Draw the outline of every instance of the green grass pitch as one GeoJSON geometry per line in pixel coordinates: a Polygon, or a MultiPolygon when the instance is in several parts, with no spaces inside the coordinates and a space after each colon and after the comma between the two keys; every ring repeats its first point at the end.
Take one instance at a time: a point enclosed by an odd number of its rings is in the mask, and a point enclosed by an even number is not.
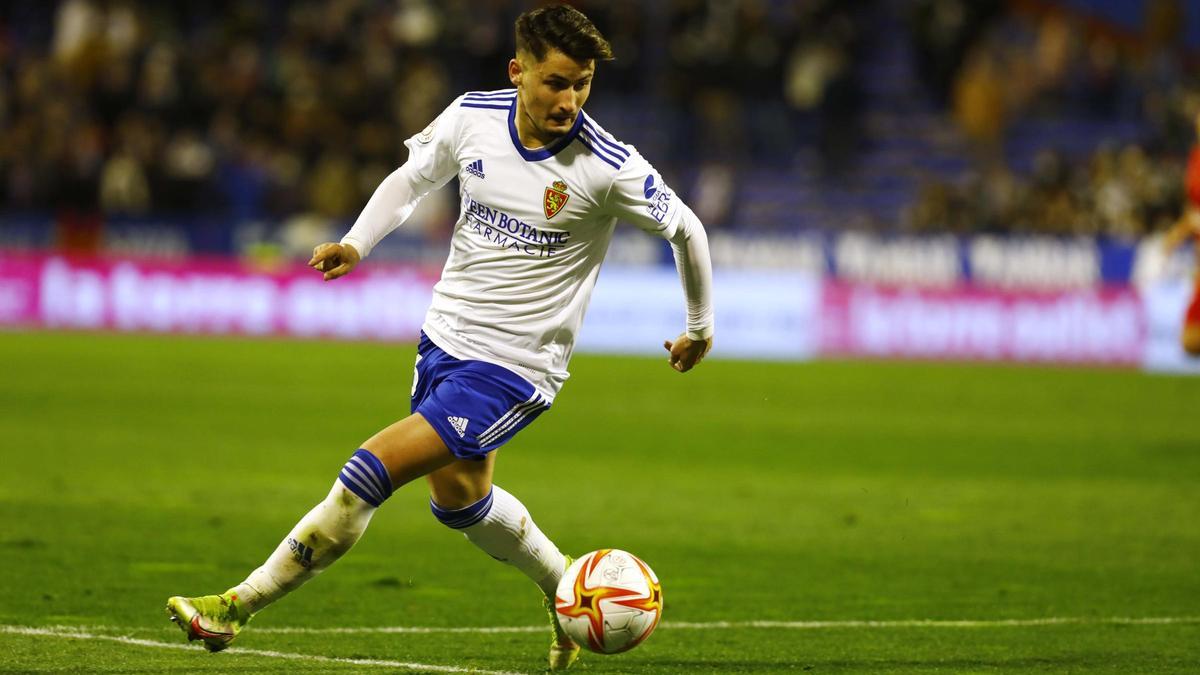
{"type": "MultiPolygon", "coordinates": [[[[711,360],[682,377],[657,359],[580,356],[556,407],[500,452],[496,481],[524,500],[544,530],[569,553],[616,545],[639,554],[655,568],[665,588],[665,622],[646,644],[625,655],[583,655],[579,673],[1196,672],[1200,669],[1200,380],[1118,371],[1000,366],[834,362],[791,364],[711,360]]],[[[383,507],[355,551],[309,585],[258,616],[233,649],[216,656],[182,644],[182,634],[164,618],[166,596],[217,592],[241,580],[326,491],[359,441],[406,412],[414,349],[401,345],[8,332],[0,337],[6,383],[0,393],[0,670],[181,671],[407,671],[403,664],[518,672],[540,672],[549,640],[536,591],[519,573],[486,557],[430,517],[424,484],[407,485],[383,507]],[[335,632],[340,627],[531,627],[529,632],[335,632]]]]}

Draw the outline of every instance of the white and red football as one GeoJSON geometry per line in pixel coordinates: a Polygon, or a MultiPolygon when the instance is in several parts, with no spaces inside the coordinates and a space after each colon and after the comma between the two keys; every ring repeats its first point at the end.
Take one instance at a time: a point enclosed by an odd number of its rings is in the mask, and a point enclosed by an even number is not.
{"type": "Polygon", "coordinates": [[[663,597],[661,585],[652,569],[635,555],[617,549],[600,549],[580,557],[566,570],[557,588],[555,605],[558,619],[563,629],[577,644],[596,653],[611,654],[629,650],[644,641],[658,625],[663,609],[663,597]]]}

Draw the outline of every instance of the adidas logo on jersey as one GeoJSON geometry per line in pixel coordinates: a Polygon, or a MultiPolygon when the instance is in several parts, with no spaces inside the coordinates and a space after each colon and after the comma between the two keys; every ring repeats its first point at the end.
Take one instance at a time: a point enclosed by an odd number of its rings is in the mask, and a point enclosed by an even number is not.
{"type": "Polygon", "coordinates": [[[482,159],[477,159],[466,167],[467,172],[480,178],[485,178],[483,167],[482,159]]]}
{"type": "Polygon", "coordinates": [[[467,418],[454,416],[449,416],[447,419],[460,436],[461,437],[465,437],[466,429],[469,421],[467,418]]]}

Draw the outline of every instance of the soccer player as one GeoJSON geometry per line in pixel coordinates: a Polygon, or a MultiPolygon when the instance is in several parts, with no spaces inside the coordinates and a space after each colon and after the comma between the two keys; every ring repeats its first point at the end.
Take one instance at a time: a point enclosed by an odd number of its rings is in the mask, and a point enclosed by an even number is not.
{"type": "Polygon", "coordinates": [[[617,220],[627,221],[670,241],[686,298],[686,330],[664,344],[671,368],[687,373],[712,347],[711,268],[706,236],[701,223],[634,148],[615,139],[582,109],[590,92],[596,61],[612,59],[611,46],[583,14],[567,6],[552,6],[524,13],[516,21],[516,53],[507,70],[512,89],[464,93],[424,130],[406,141],[408,161],[382,182],[345,238],[316,247],[310,263],[330,281],[351,272],[382,238],[405,221],[423,195],[459,177],[462,209],[453,233],[451,249],[422,328],[411,398],[412,414],[370,437],[346,462],[327,497],[306,514],[269,557],[241,583],[219,595],[169,598],[167,610],[188,636],[215,651],[226,648],[253,615],[331,565],[356,543],[377,509],[399,487],[424,475],[430,488],[433,515],[493,557],[519,569],[544,592],[554,636],[548,657],[551,669],[568,668],[580,651],[557,624],[551,598],[570,559],[540,530],[521,501],[491,482],[497,449],[549,408],[568,376],[567,363],[617,220]]]}
{"type": "MultiPolygon", "coordinates": [[[[1189,158],[1185,178],[1186,203],[1183,215],[1167,233],[1164,240],[1164,247],[1168,253],[1187,240],[1200,240],[1200,140],[1192,148],[1189,158]]],[[[1186,352],[1193,356],[1200,356],[1200,247],[1196,247],[1197,265],[1193,295],[1185,314],[1184,324],[1180,337],[1181,345],[1186,352]]],[[[1196,137],[1200,139],[1200,112],[1195,117],[1196,137]]]]}

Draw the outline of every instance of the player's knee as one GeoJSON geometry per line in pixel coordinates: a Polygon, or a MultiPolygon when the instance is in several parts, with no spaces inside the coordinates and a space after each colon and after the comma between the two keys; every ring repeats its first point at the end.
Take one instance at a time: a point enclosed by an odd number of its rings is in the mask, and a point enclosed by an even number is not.
{"type": "Polygon", "coordinates": [[[470,506],[486,498],[492,490],[490,460],[481,462],[458,461],[426,475],[433,503],[446,510],[459,510],[470,506]]]}
{"type": "Polygon", "coordinates": [[[442,473],[428,475],[431,500],[444,509],[453,510],[462,509],[478,502],[491,492],[491,485],[487,483],[477,484],[462,477],[447,476],[442,473]]]}
{"type": "Polygon", "coordinates": [[[433,515],[443,524],[453,529],[464,529],[481,521],[490,512],[493,501],[493,492],[489,491],[484,497],[464,506],[459,504],[441,504],[433,498],[430,499],[430,505],[433,515]]]}

